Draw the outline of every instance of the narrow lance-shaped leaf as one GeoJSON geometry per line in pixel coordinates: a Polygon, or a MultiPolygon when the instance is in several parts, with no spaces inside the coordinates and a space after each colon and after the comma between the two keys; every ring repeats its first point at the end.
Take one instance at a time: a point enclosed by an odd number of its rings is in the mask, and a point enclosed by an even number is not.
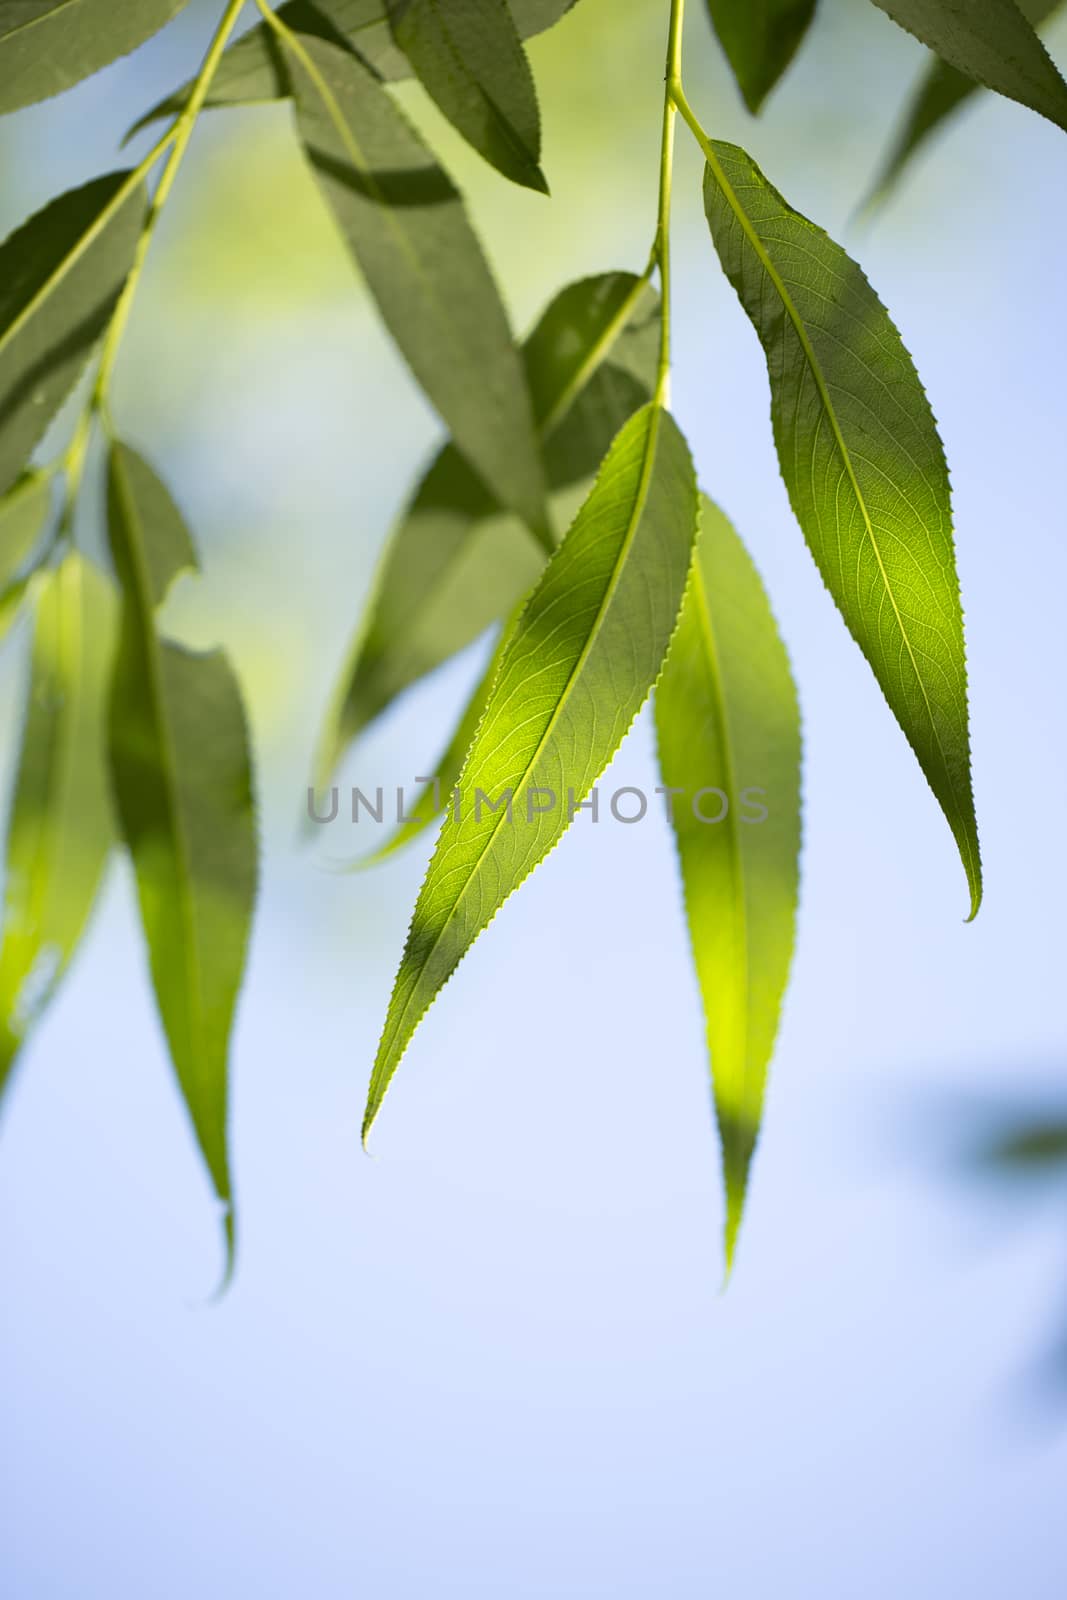
{"type": "MultiPolygon", "coordinates": [[[[942,60],[934,58],[930,63],[907,110],[903,123],[884,168],[873,189],[873,199],[884,197],[910,159],[938,128],[978,91],[978,84],[942,60]]],[[[1063,0],[1019,0],[1020,10],[1033,25],[1039,26],[1061,6],[1063,0]]]]}
{"type": "Polygon", "coordinates": [[[0,0],[0,115],[63,92],[139,46],[184,7],[188,0],[0,0]]]}
{"type": "Polygon", "coordinates": [[[7,841],[3,931],[0,946],[0,1089],[2,1093],[21,1045],[56,990],[83,936],[114,836],[105,757],[106,684],[115,635],[115,599],[109,582],[74,551],[35,581],[35,627],[24,726],[7,841]]]}
{"type": "Polygon", "coordinates": [[[288,35],[300,131],[312,166],[389,329],[423,389],[451,429],[457,445],[502,503],[515,510],[545,542],[548,538],[544,475],[523,368],[495,284],[457,191],[380,84],[356,58],[318,39],[288,35]]]}
{"type": "Polygon", "coordinates": [[[394,39],[406,55],[421,83],[446,117],[479,154],[506,177],[546,194],[548,187],[540,167],[540,116],[533,76],[506,0],[387,0],[394,39]]]}
{"type": "Polygon", "coordinates": [[[707,0],[713,24],[749,111],[755,114],[789,66],[809,27],[815,12],[816,0],[707,0]]]}
{"type": "Polygon", "coordinates": [[[1014,0],[911,0],[874,0],[875,4],[901,26],[936,52],[942,59],[971,80],[1029,107],[1067,131],[1067,86],[1030,21],[1014,0]]]}
{"type": "Polygon", "coordinates": [[[53,200],[0,245],[0,494],[6,490],[20,472],[78,376],[93,345],[107,323],[131,267],[146,208],[144,184],[129,185],[130,173],[117,171],[53,200]]]}
{"type": "Polygon", "coordinates": [[[607,456],[592,492],[531,596],[505,654],[462,772],[460,814],[446,821],[417,903],[374,1067],[364,1122],[365,1139],[417,1024],[481,931],[565,832],[579,803],[617,749],[660,672],[681,604],[697,521],[696,485],[687,445],[670,415],[653,403],[627,422],[607,456]]]}
{"type": "Polygon", "coordinates": [[[27,471],[0,500],[0,641],[4,638],[17,613],[31,576],[28,560],[46,525],[52,501],[52,475],[45,471],[27,471]]]}
{"type": "MultiPolygon", "coordinates": [[[[545,555],[518,519],[504,511],[451,444],[439,452],[390,538],[368,608],[345,667],[320,743],[315,779],[319,788],[329,779],[346,747],[405,690],[477,638],[527,593],[542,568],[545,555]]],[[[554,515],[572,516],[575,491],[583,492],[619,428],[648,399],[655,379],[659,334],[659,297],[632,274],[618,272],[581,280],[557,294],[526,342],[523,357],[536,420],[545,440],[545,461],[554,515]]]]}
{"type": "Polygon", "coordinates": [[[949,480],[941,444],[924,390],[896,328],[860,268],[825,233],[790,208],[742,149],[709,142],[704,191],[707,216],[720,260],[763,344],[771,382],[772,416],[781,470],[796,514],[828,589],[871,667],[949,822],[968,876],[973,917],[981,899],[981,872],[970,768],[964,637],[952,532],[949,480]]]}
{"type": "Polygon", "coordinates": [[[232,1264],[233,1230],[227,1134],[227,1064],[231,1024],[243,973],[256,888],[257,850],[248,735],[237,681],[223,652],[195,653],[159,636],[155,614],[176,575],[196,564],[190,537],[165,487],[139,456],[117,443],[109,457],[108,508],[110,542],[123,593],[122,621],[110,711],[111,766],[120,828],[132,858],[155,993],[179,1083],[216,1192],[226,1207],[226,1239],[232,1264]]]}
{"type": "Polygon", "coordinates": [[[749,1170],[760,1127],[767,1076],[793,951],[799,873],[801,740],[796,692],[788,660],[758,574],[735,531],[718,507],[705,498],[695,558],[679,623],[655,697],[657,740],[664,787],[678,791],[669,801],[683,881],[687,919],[705,1017],[717,1117],[721,1135],[726,1198],[725,1253],[729,1272],[742,1218],[749,1170]]]}

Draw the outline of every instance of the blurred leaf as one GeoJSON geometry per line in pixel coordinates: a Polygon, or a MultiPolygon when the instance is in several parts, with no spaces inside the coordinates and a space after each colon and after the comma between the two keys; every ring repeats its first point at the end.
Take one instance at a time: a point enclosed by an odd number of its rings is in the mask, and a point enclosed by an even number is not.
{"type": "Polygon", "coordinates": [[[0,0],[0,115],[63,92],[142,44],[183,8],[188,0],[0,0]]]}
{"type": "Polygon", "coordinates": [[[540,115],[533,77],[506,0],[408,0],[388,0],[392,32],[423,86],[453,126],[487,162],[513,181],[546,194],[549,190],[540,166],[540,115]]]}
{"type": "MultiPolygon", "coordinates": [[[[930,62],[907,111],[903,125],[873,192],[875,198],[883,196],[891,187],[915,152],[958,107],[977,92],[978,84],[943,61],[935,58],[930,62]]],[[[1019,8],[1032,24],[1039,25],[1061,6],[1064,0],[1019,0],[1019,8]]]]}
{"type": "Polygon", "coordinates": [[[952,534],[949,477],[930,405],[899,334],[861,270],[824,232],[790,208],[742,149],[715,141],[705,177],[705,208],[721,262],[764,346],[771,383],[773,424],[781,468],[794,510],[827,586],[870,665],[949,822],[967,872],[973,918],[981,899],[981,870],[970,770],[964,639],[952,534]]]}
{"type": "Polygon", "coordinates": [[[237,681],[223,652],[194,653],[158,635],[155,614],[177,573],[196,564],[191,539],[166,489],[145,462],[125,446],[116,443],[109,456],[108,509],[110,542],[123,593],[122,621],[110,712],[110,755],[120,828],[132,857],[156,997],[181,1089],[217,1194],[226,1207],[225,1227],[229,1260],[232,1265],[233,1229],[227,1137],[227,1058],[232,1019],[243,972],[256,888],[257,854],[249,740],[237,681]]]}
{"type": "Polygon", "coordinates": [[[18,1050],[59,985],[84,933],[114,836],[106,771],[104,724],[107,674],[113,650],[116,618],[115,598],[108,581],[74,551],[35,582],[35,627],[25,720],[7,842],[3,937],[0,949],[0,1093],[5,1088],[18,1050]]]}
{"type": "Polygon", "coordinates": [[[128,274],[145,215],[146,193],[142,183],[125,192],[130,173],[118,172],[95,180],[50,202],[0,245],[0,494],[14,481],[74,383],[94,343],[105,327],[128,274]]]}
{"type": "Polygon", "coordinates": [[[796,691],[787,657],[757,571],[726,516],[704,497],[696,553],[680,620],[655,697],[657,740],[664,785],[684,792],[669,802],[680,862],[691,942],[704,1009],[718,1123],[722,1141],[726,1200],[725,1255],[729,1271],[742,1218],[750,1165],[760,1128],[765,1087],[792,957],[799,880],[801,736],[796,691]],[[722,792],[701,800],[701,789],[722,792]]]}
{"type": "Polygon", "coordinates": [[[52,477],[48,472],[31,471],[23,474],[0,500],[0,596],[4,595],[38,541],[49,514],[52,500],[52,477]]]}
{"type": "Polygon", "coordinates": [[[756,114],[791,62],[814,16],[816,0],[708,0],[708,6],[715,29],[749,111],[756,114]]]}
{"type": "Polygon", "coordinates": [[[981,4],[967,4],[962,0],[874,0],[875,4],[901,26],[936,52],[944,61],[975,82],[1027,106],[1067,131],[1067,87],[1031,23],[1014,0],[981,0],[981,4]]]}
{"type": "Polygon", "coordinates": [[[290,35],[298,121],[309,160],[389,328],[418,381],[450,427],[457,445],[502,502],[515,510],[536,533],[548,539],[544,476],[524,372],[494,280],[456,189],[379,83],[354,57],[320,40],[290,35]]]}
{"type": "Polygon", "coordinates": [[[696,486],[688,448],[671,416],[653,403],[627,422],[607,456],[592,492],[533,592],[503,659],[463,770],[461,816],[446,821],[417,903],[371,1079],[363,1130],[366,1138],[394,1072],[421,1018],[479,934],[510,895],[557,843],[571,821],[570,801],[584,797],[621,742],[659,674],[681,605],[697,522],[696,486]],[[479,789],[498,807],[494,812],[475,803],[479,789]]]}
{"type": "MultiPolygon", "coordinates": [[[[347,746],[406,689],[478,638],[528,591],[543,567],[544,554],[517,519],[505,513],[451,444],[437,455],[395,529],[384,554],[372,596],[324,728],[316,768],[317,785],[326,782],[347,746]]],[[[617,272],[582,280],[565,288],[547,308],[525,344],[523,355],[537,425],[547,431],[546,466],[555,509],[593,474],[622,424],[647,400],[655,380],[659,318],[659,297],[632,274],[617,272]]]]}

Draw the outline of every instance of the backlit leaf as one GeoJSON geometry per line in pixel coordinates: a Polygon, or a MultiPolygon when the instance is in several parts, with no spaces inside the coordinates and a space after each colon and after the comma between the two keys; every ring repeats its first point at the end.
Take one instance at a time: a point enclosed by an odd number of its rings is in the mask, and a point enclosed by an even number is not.
{"type": "Polygon", "coordinates": [[[814,16],[816,0],[708,0],[708,6],[715,29],[748,109],[755,114],[790,64],[814,16]]]}
{"type": "Polygon", "coordinates": [[[0,494],[14,481],[68,393],[112,311],[129,271],[147,207],[143,184],[124,192],[130,174],[120,171],[95,180],[50,202],[0,245],[0,494]]]}
{"type": "Polygon", "coordinates": [[[0,0],[0,115],[63,92],[139,46],[184,7],[188,0],[0,0]]]}
{"type": "Polygon", "coordinates": [[[729,1270],[742,1217],[749,1169],[760,1127],[766,1081],[793,950],[799,874],[801,742],[797,698],[789,663],[758,575],[739,538],[722,512],[705,498],[693,568],[677,630],[655,696],[657,741],[664,786],[682,791],[669,800],[684,888],[687,919],[705,1016],[716,1109],[722,1143],[726,1203],[725,1252],[729,1270]]]}
{"type": "MultiPolygon", "coordinates": [[[[364,621],[357,636],[321,740],[317,771],[319,786],[331,775],[346,747],[406,689],[480,636],[528,591],[541,570],[545,554],[516,517],[505,513],[451,444],[439,452],[390,538],[364,621]]],[[[582,280],[565,288],[548,307],[525,344],[523,357],[537,425],[546,435],[545,456],[553,512],[570,520],[575,492],[582,494],[621,425],[649,398],[655,377],[659,320],[658,296],[631,274],[619,272],[582,280]]]]}
{"type": "Polygon", "coordinates": [[[772,416],[781,469],[794,509],[827,587],[869,663],[949,822],[968,876],[973,917],[981,898],[981,873],[970,769],[964,638],[953,543],[949,482],[940,438],[924,391],[895,326],[859,267],[825,233],[790,208],[741,148],[717,142],[711,145],[704,187],[706,214],[721,262],[764,346],[771,381],[772,416]]]}
{"type": "Polygon", "coordinates": [[[660,672],[681,605],[697,522],[696,484],[687,446],[671,416],[653,403],[627,422],[607,456],[592,492],[534,590],[504,656],[462,772],[460,817],[446,820],[417,903],[375,1063],[364,1121],[365,1139],[394,1073],[422,1016],[480,933],[510,895],[557,843],[571,821],[571,804],[585,796],[620,744],[660,672]],[[479,806],[478,790],[498,807],[479,806]]]}
{"type": "Polygon", "coordinates": [[[243,972],[256,887],[257,851],[248,735],[237,681],[223,652],[195,653],[159,636],[155,614],[177,573],[196,564],[191,539],[166,489],[145,462],[125,446],[114,445],[108,462],[108,513],[111,548],[123,591],[122,620],[110,711],[110,755],[119,823],[133,862],[154,987],[174,1066],[214,1188],[225,1206],[228,1253],[232,1263],[233,1231],[227,1133],[227,1072],[229,1037],[243,972]]]}
{"type": "Polygon", "coordinates": [[[547,185],[540,168],[540,115],[533,77],[506,0],[388,0],[393,35],[424,87],[446,117],[479,154],[504,175],[521,184],[547,194],[547,185]]]}
{"type": "Polygon", "coordinates": [[[1067,86],[1032,25],[1015,0],[882,0],[873,2],[901,26],[935,51],[944,61],[975,82],[1027,106],[1067,130],[1067,86]]]}
{"type": "Polygon", "coordinates": [[[6,1084],[19,1049],[58,986],[80,942],[94,902],[114,837],[105,754],[106,683],[114,644],[116,610],[113,589],[100,573],[73,551],[34,583],[35,625],[25,719],[7,841],[3,930],[0,948],[0,1093],[6,1084]]]}

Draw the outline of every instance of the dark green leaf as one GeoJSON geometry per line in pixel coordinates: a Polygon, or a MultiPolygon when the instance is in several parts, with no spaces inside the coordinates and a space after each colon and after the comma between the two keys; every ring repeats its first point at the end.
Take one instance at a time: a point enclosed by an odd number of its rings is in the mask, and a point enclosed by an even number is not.
{"type": "Polygon", "coordinates": [[[935,51],[944,61],[975,82],[1023,104],[1067,130],[1067,86],[1032,25],[1014,0],[882,0],[873,2],[901,26],[935,51]]]}
{"type": "Polygon", "coordinates": [[[107,323],[128,274],[144,219],[147,195],[142,183],[128,188],[130,173],[120,172],[97,179],[54,200],[0,245],[0,494],[15,480],[75,381],[93,345],[107,323]]]}
{"type": "Polygon", "coordinates": [[[114,644],[115,600],[110,584],[75,552],[35,581],[35,628],[27,705],[7,843],[3,936],[0,948],[0,1093],[29,1030],[54,994],[82,938],[114,837],[105,760],[106,681],[114,644]]]}
{"type": "Polygon", "coordinates": [[[688,449],[670,414],[651,404],[626,423],[602,466],[594,488],[526,605],[503,659],[462,773],[460,818],[446,820],[417,904],[373,1071],[364,1123],[365,1139],[401,1058],[421,1018],[481,931],[560,838],[572,819],[571,803],[584,798],[619,745],[661,670],[681,605],[697,524],[696,485],[688,449]],[[479,808],[477,791],[489,797],[498,809],[479,808]]]}
{"type": "MultiPolygon", "coordinates": [[[[544,554],[519,521],[503,511],[451,444],[440,451],[395,529],[384,554],[371,600],[345,669],[321,741],[316,780],[325,783],[347,746],[405,690],[482,634],[526,593],[542,568],[544,554]]],[[[537,423],[547,434],[545,456],[554,513],[571,515],[574,495],[583,493],[618,429],[648,398],[655,380],[660,306],[656,294],[630,273],[610,273],[567,286],[546,310],[525,345],[523,355],[537,423]]]]}
{"type": "Polygon", "coordinates": [[[708,6],[715,29],[749,111],[755,114],[789,66],[814,16],[816,0],[708,0],[708,6]]]}
{"type": "Polygon", "coordinates": [[[387,324],[419,382],[453,432],[454,441],[501,502],[517,512],[544,541],[548,539],[544,475],[525,375],[493,278],[456,189],[376,79],[351,55],[316,38],[288,35],[299,125],[309,160],[387,324]]]}
{"type": "Polygon", "coordinates": [[[681,617],[655,697],[657,739],[664,786],[682,791],[669,800],[684,886],[687,918],[705,1016],[717,1115],[722,1141],[726,1204],[725,1251],[729,1270],[743,1213],[749,1169],[760,1127],[766,1081],[792,956],[799,880],[801,739],[796,693],[788,660],[758,574],[730,523],[716,505],[703,499],[700,536],[681,617]]]}
{"type": "Polygon", "coordinates": [[[870,665],[949,822],[967,872],[973,917],[981,898],[981,873],[970,769],[964,639],[953,543],[949,482],[943,451],[928,401],[900,336],[860,268],[825,233],[790,208],[741,148],[717,142],[709,145],[704,191],[707,216],[719,256],[763,344],[770,374],[774,430],[782,472],[791,501],[824,580],[870,665]]]}
{"type": "Polygon", "coordinates": [[[388,0],[393,35],[424,87],[449,121],[484,159],[513,181],[547,194],[548,187],[540,167],[540,116],[533,77],[506,0],[388,0]]]}
{"type": "Polygon", "coordinates": [[[139,46],[184,7],[188,0],[0,0],[0,115],[63,92],[139,46]]]}
{"type": "Polygon", "coordinates": [[[232,1262],[233,1232],[227,1134],[227,1058],[232,1019],[243,973],[256,887],[257,851],[248,735],[237,681],[223,652],[195,653],[159,636],[155,613],[177,573],[196,564],[190,537],[166,489],[144,461],[123,445],[114,445],[109,458],[108,509],[111,548],[123,591],[122,621],[110,713],[110,753],[117,809],[122,833],[132,857],[156,997],[178,1079],[216,1192],[226,1207],[226,1237],[232,1262]]]}

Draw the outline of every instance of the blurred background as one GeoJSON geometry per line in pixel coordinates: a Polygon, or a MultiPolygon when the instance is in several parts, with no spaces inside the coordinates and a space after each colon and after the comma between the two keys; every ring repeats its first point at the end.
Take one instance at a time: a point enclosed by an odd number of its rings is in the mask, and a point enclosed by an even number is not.
{"type": "MultiPolygon", "coordinates": [[[[734,517],[765,577],[800,683],[806,741],[804,882],[798,946],[736,1277],[721,1295],[721,1200],[698,1005],[667,827],[575,827],[464,965],[419,1033],[364,1158],[357,1137],[366,1079],[429,844],[369,875],[339,876],[328,863],[370,842],[339,822],[318,854],[297,842],[312,744],[388,526],[440,430],[382,331],[298,153],[285,106],[205,115],[160,230],[123,352],[114,412],[125,434],[161,466],[197,535],[206,571],[174,595],[172,625],[197,644],[224,639],[237,660],[255,728],[265,860],[254,944],[233,1047],[233,1133],[242,1240],[237,1284],[217,1306],[217,1223],[154,1014],[127,867],[116,867],[77,967],[25,1056],[4,1117],[0,1169],[0,1587],[15,1600],[456,1596],[819,1596],[1062,1596],[1067,1565],[1060,1529],[1067,1450],[1067,1087],[1064,1010],[1063,439],[1064,134],[1017,106],[982,96],[916,164],[874,221],[852,222],[925,53],[862,0],[825,0],[805,51],[759,123],[746,117],[697,0],[686,34],[689,96],[716,135],[744,143],[788,198],[857,254],[891,310],[928,386],[952,468],[971,677],[975,777],[988,887],[981,918],[965,928],[965,884],[946,826],[808,558],[776,470],[763,359],[706,238],[695,150],[678,131],[675,406],[706,486],[734,517]]],[[[664,0],[585,0],[530,50],[540,85],[552,203],[507,185],[462,148],[411,85],[401,95],[465,186],[520,329],[573,277],[645,262],[654,221],[664,0]]],[[[111,167],[128,123],[197,66],[219,6],[198,1],[131,61],[0,125],[0,227],[4,232],[53,194],[111,167]]],[[[344,779],[387,784],[430,770],[481,658],[475,650],[399,706],[366,741],[344,779]]],[[[18,723],[24,628],[0,656],[6,772],[18,723]]],[[[604,781],[655,783],[646,715],[604,781]]],[[[1067,18],[1048,42],[1067,61],[1067,18]]]]}

